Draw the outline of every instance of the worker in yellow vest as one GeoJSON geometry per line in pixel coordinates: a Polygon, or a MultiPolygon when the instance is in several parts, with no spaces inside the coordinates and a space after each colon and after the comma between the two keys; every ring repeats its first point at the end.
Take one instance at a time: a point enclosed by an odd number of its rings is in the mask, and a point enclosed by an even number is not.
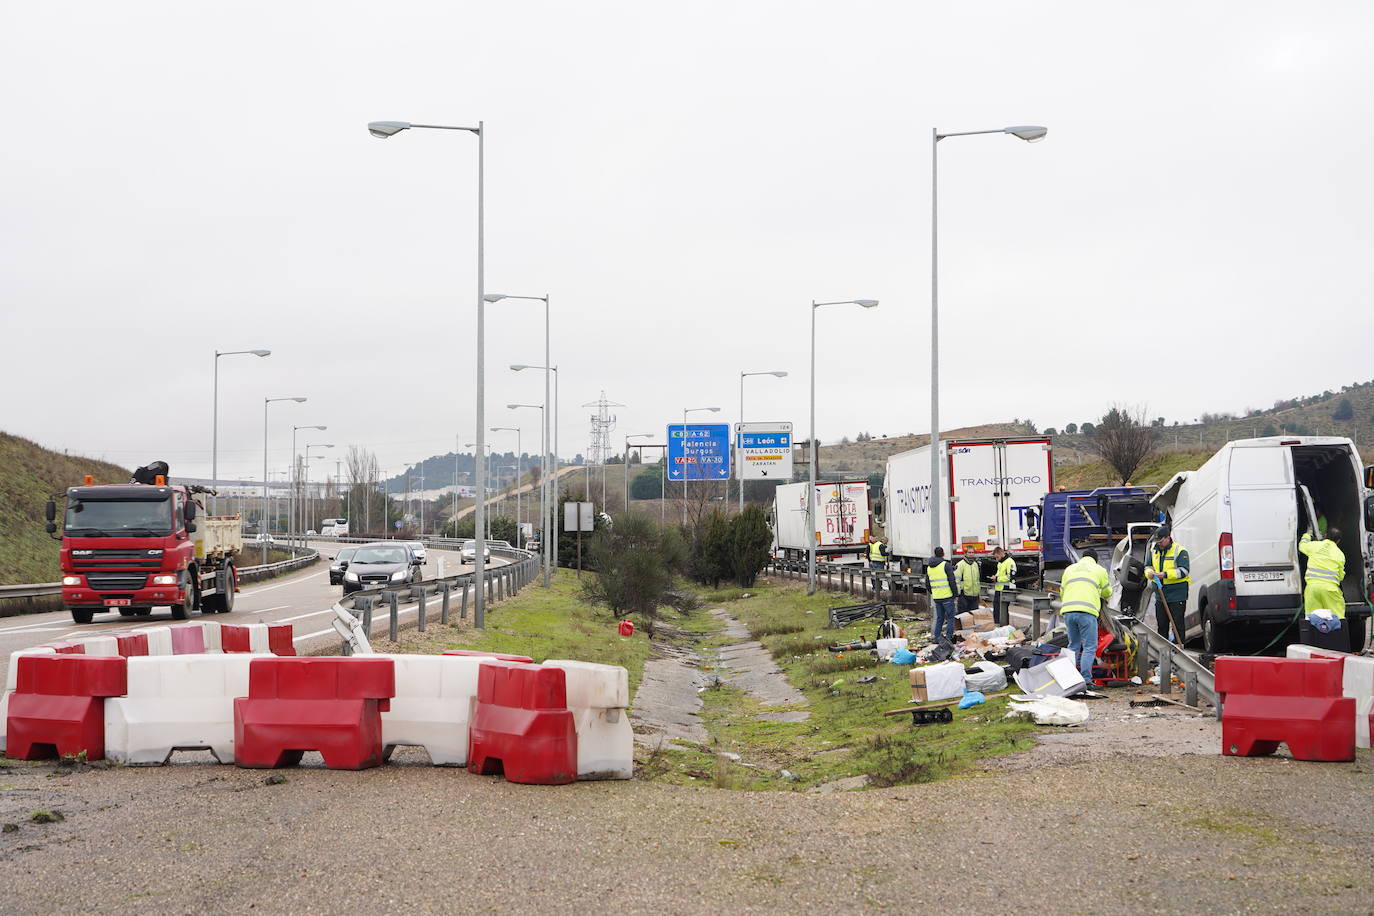
{"type": "Polygon", "coordinates": [[[1304,611],[1306,616],[1302,637],[1304,642],[1349,652],[1349,639],[1343,623],[1345,616],[1345,600],[1341,586],[1345,573],[1345,555],[1336,543],[1342,532],[1337,528],[1329,526],[1326,539],[1314,539],[1310,533],[1305,533],[1300,540],[1299,549],[1307,558],[1304,594],[1304,611]]]}
{"type": "Polygon", "coordinates": [[[870,568],[877,569],[887,569],[887,548],[885,542],[879,537],[875,537],[869,544],[868,556],[870,568]]]}
{"type": "Polygon", "coordinates": [[[933,625],[932,635],[937,638],[943,635],[952,641],[954,637],[956,616],[953,583],[949,565],[945,559],[944,548],[936,546],[934,556],[926,561],[927,592],[932,603],[933,625]]]}
{"type": "Polygon", "coordinates": [[[955,566],[955,577],[958,587],[958,596],[957,607],[959,612],[970,612],[979,608],[980,586],[980,568],[976,559],[966,554],[960,560],[955,566]]]}
{"type": "Polygon", "coordinates": [[[1083,558],[1066,568],[1062,574],[1060,595],[1061,603],[1060,612],[1068,632],[1070,650],[1075,654],[1080,672],[1085,681],[1093,685],[1092,669],[1096,652],[1099,616],[1103,600],[1110,597],[1111,589],[1106,571],[1098,563],[1092,554],[1088,553],[1083,558]]]}
{"type": "Polygon", "coordinates": [[[998,626],[1008,625],[1010,605],[1012,597],[1011,591],[1015,588],[1014,581],[1016,565],[1014,560],[1004,548],[998,547],[993,554],[996,562],[994,593],[994,620],[998,626]]]}
{"type": "Polygon", "coordinates": [[[1145,570],[1146,577],[1155,581],[1159,588],[1160,595],[1156,597],[1156,626],[1160,635],[1171,640],[1170,621],[1179,641],[1185,640],[1185,610],[1190,588],[1190,558],[1188,552],[1173,539],[1169,525],[1162,525],[1156,532],[1154,545],[1149,554],[1149,562],[1145,570]]]}

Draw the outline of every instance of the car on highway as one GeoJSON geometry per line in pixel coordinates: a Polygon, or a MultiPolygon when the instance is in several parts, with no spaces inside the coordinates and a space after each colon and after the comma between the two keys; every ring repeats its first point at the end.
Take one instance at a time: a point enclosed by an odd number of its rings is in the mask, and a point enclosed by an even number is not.
{"type": "MultiPolygon", "coordinates": [[[[469,541],[461,549],[461,556],[462,562],[469,564],[476,562],[476,541],[469,541]]],[[[484,547],[484,559],[490,560],[491,556],[491,552],[490,547],[484,547]]]]}
{"type": "Polygon", "coordinates": [[[274,540],[271,534],[267,533],[259,533],[254,539],[255,542],[267,543],[268,544],[274,543],[274,540]]]}
{"type": "Polygon", "coordinates": [[[427,554],[426,545],[422,542],[416,541],[406,542],[405,543],[418,563],[422,565],[427,564],[427,554]]]}
{"type": "Polygon", "coordinates": [[[334,557],[329,570],[329,584],[338,585],[342,583],[344,575],[357,548],[349,547],[339,551],[334,557]]]}
{"type": "Polygon", "coordinates": [[[311,536],[317,536],[316,530],[312,529],[308,529],[306,532],[306,536],[310,537],[311,536]]]}
{"type": "Polygon", "coordinates": [[[398,542],[377,542],[361,545],[356,548],[343,575],[342,583],[344,595],[366,588],[376,588],[390,584],[419,581],[419,571],[416,567],[412,553],[406,544],[398,542]]]}

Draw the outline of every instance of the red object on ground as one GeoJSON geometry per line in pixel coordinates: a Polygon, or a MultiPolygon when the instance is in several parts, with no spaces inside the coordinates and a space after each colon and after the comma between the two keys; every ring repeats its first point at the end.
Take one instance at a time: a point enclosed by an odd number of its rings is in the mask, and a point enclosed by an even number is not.
{"type": "Polygon", "coordinates": [[[1342,659],[1245,658],[1225,656],[1215,659],[1215,688],[1222,699],[1222,754],[1240,756],[1260,756],[1274,753],[1280,743],[1286,743],[1295,759],[1315,761],[1350,761],[1355,759],[1355,699],[1342,696],[1342,659]]]}
{"type": "Polygon", "coordinates": [[[561,669],[495,660],[479,668],[477,700],[469,728],[469,771],[483,776],[503,773],[509,782],[552,785],[575,782],[577,775],[577,738],[573,713],[567,709],[565,672],[561,669]]]}
{"type": "Polygon", "coordinates": [[[389,699],[395,695],[393,661],[380,657],[314,658],[263,657],[252,660],[249,670],[249,696],[234,699],[234,764],[244,767],[275,767],[298,764],[305,750],[318,750],[330,769],[360,769],[378,766],[382,761],[380,713],[389,708],[389,699]]]}
{"type": "Polygon", "coordinates": [[[85,655],[85,648],[83,643],[79,642],[53,642],[38,648],[51,648],[56,654],[85,655]]]}
{"type": "Polygon", "coordinates": [[[267,624],[268,640],[270,650],[275,655],[283,657],[293,657],[297,655],[294,645],[292,624],[267,624]]]}
{"type": "Polygon", "coordinates": [[[444,650],[443,655],[490,658],[503,661],[523,663],[533,663],[533,659],[529,657],[520,655],[467,650],[444,650]]]}
{"type": "Polygon", "coordinates": [[[619,635],[625,637],[632,636],[635,628],[633,622],[629,620],[622,620],[618,625],[619,635]]]}
{"type": "Polygon", "coordinates": [[[104,698],[126,694],[126,659],[118,656],[101,657],[69,654],[21,656],[17,661],[17,687],[9,699],[7,726],[7,755],[14,758],[30,760],[85,752],[89,760],[104,759],[104,698]]]}
{"type": "Polygon", "coordinates": [[[205,654],[204,633],[202,624],[169,627],[173,655],[198,654],[205,654]]]}
{"type": "Polygon", "coordinates": [[[133,632],[111,634],[116,638],[118,654],[123,657],[145,656],[149,655],[149,648],[147,635],[143,633],[133,632]]]}
{"type": "Polygon", "coordinates": [[[251,653],[251,633],[247,626],[243,625],[225,624],[220,626],[221,640],[221,652],[226,653],[251,653]]]}

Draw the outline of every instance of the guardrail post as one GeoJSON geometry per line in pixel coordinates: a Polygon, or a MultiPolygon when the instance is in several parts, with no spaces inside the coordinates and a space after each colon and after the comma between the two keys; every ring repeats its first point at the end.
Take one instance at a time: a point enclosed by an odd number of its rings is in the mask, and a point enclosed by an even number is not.
{"type": "Polygon", "coordinates": [[[485,598],[487,602],[491,602],[493,599],[495,575],[490,575],[485,577],[484,576],[485,586],[485,598]]]}
{"type": "Polygon", "coordinates": [[[1170,649],[1165,649],[1160,655],[1158,667],[1158,675],[1160,692],[1166,694],[1171,692],[1172,683],[1172,655],[1170,649]]]}
{"type": "Polygon", "coordinates": [[[375,596],[366,596],[365,599],[366,604],[363,613],[363,618],[364,630],[370,641],[372,633],[373,613],[375,601],[375,596]]]}
{"type": "Polygon", "coordinates": [[[461,604],[460,619],[467,619],[468,615],[468,607],[469,583],[464,582],[461,585],[462,590],[460,604],[461,604]]]}
{"type": "Polygon", "coordinates": [[[1140,631],[1137,631],[1137,648],[1135,662],[1135,673],[1142,685],[1148,680],[1149,658],[1150,653],[1148,639],[1143,636],[1140,631]]]}
{"type": "Polygon", "coordinates": [[[393,642],[398,641],[398,597],[396,591],[388,591],[387,595],[389,607],[389,639],[393,642]]]}
{"type": "Polygon", "coordinates": [[[445,581],[440,584],[441,592],[441,625],[448,625],[449,621],[450,595],[451,588],[449,583],[445,581]]]}
{"type": "Polygon", "coordinates": [[[426,628],[427,614],[427,588],[420,585],[417,615],[417,623],[419,632],[425,632],[426,628]]]}
{"type": "Polygon", "coordinates": [[[1185,702],[1190,706],[1198,707],[1198,678],[1196,672],[1187,670],[1184,674],[1185,696],[1185,702]]]}

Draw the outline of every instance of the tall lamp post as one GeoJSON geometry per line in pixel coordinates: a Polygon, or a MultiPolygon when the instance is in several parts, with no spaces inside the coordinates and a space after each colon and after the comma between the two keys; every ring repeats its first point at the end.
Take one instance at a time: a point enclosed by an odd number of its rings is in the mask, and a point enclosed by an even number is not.
{"type": "Polygon", "coordinates": [[[940,509],[934,495],[939,492],[940,450],[939,402],[938,243],[938,143],[945,138],[986,134],[1007,134],[1031,143],[1044,139],[1048,129],[1042,126],[1013,126],[998,129],[944,133],[932,128],[932,171],[931,306],[931,426],[930,443],[931,469],[930,533],[932,550],[940,544],[940,509]]]}
{"type": "MultiPolygon", "coordinates": [[[[399,121],[375,121],[368,124],[369,131],[373,136],[385,139],[410,128],[465,131],[476,135],[478,143],[477,180],[477,293],[475,423],[477,448],[481,453],[485,440],[484,380],[484,308],[485,304],[484,275],[484,149],[485,133],[484,122],[479,121],[476,127],[418,124],[399,121]]],[[[474,625],[479,628],[485,627],[485,592],[484,588],[486,540],[482,530],[485,517],[485,462],[478,462],[480,467],[475,508],[476,553],[474,575],[474,625]]]]}
{"type": "Polygon", "coordinates": [[[297,492],[301,486],[297,464],[296,441],[297,432],[303,429],[323,431],[328,430],[326,425],[303,425],[301,426],[293,426],[292,433],[291,468],[291,493],[288,506],[288,527],[299,533],[304,530],[300,524],[297,492]]]}
{"type": "MultiPolygon", "coordinates": [[[[545,439],[544,447],[547,452],[548,461],[543,476],[546,482],[545,514],[541,544],[544,554],[544,586],[549,588],[552,569],[556,562],[556,551],[553,543],[557,536],[555,521],[557,514],[559,464],[558,449],[559,411],[562,403],[559,394],[559,374],[557,366],[545,365],[514,364],[509,367],[514,371],[534,369],[546,372],[546,399],[548,391],[547,380],[551,372],[553,378],[552,427],[552,441],[545,439]]],[[[548,420],[548,409],[544,418],[548,420]]]]}
{"type": "MultiPolygon", "coordinates": [[[[745,377],[766,375],[781,378],[788,376],[788,371],[755,371],[751,372],[741,371],[740,376],[740,403],[739,422],[742,427],[744,420],[744,381],[745,377]]],[[[743,467],[739,457],[739,437],[742,432],[736,431],[736,475],[738,479],[739,499],[739,511],[743,512],[744,506],[743,488],[744,486],[743,467]]]]}
{"type": "MultiPolygon", "coordinates": [[[[303,468],[305,474],[303,495],[304,503],[302,517],[303,526],[302,531],[302,544],[304,547],[304,530],[309,529],[312,513],[308,488],[310,452],[311,448],[333,448],[334,444],[307,443],[305,447],[305,461],[303,468]]],[[[314,456],[318,458],[324,456],[314,456]]]]}
{"type": "Polygon", "coordinates": [[[682,446],[683,464],[682,471],[683,493],[683,525],[685,530],[688,523],[688,491],[687,487],[690,465],[687,459],[687,417],[690,412],[720,412],[720,407],[683,408],[682,436],[682,446]]]}
{"type": "MultiPolygon", "coordinates": [[[[212,480],[211,489],[216,490],[218,486],[217,461],[217,430],[218,408],[218,361],[220,357],[230,355],[253,355],[261,358],[271,355],[271,350],[265,349],[250,349],[235,351],[214,351],[214,372],[212,405],[212,480]]],[[[217,505],[217,495],[215,495],[213,505],[217,505]]]]}
{"type": "Polygon", "coordinates": [[[505,431],[512,431],[516,433],[517,443],[515,462],[515,488],[517,515],[517,528],[516,547],[520,549],[522,536],[521,524],[522,518],[520,486],[521,466],[523,457],[522,444],[522,433],[519,427],[491,427],[490,431],[494,432],[505,431]]]}
{"type": "MultiPolygon", "coordinates": [[[[552,441],[549,432],[549,424],[551,419],[549,374],[546,370],[544,400],[545,409],[542,419],[541,452],[541,538],[546,543],[548,538],[548,530],[544,520],[549,516],[549,509],[553,498],[548,481],[549,463],[547,453],[548,444],[552,441]]],[[[506,299],[543,302],[545,322],[545,359],[544,366],[551,366],[550,301],[549,293],[542,296],[524,296],[494,293],[489,293],[484,297],[487,302],[494,303],[506,299]]],[[[545,586],[548,587],[549,563],[545,562],[545,586]]],[[[510,366],[515,371],[525,368],[542,368],[529,366],[510,366]]]]}
{"type": "Polygon", "coordinates": [[[810,387],[810,431],[808,471],[809,483],[807,490],[806,512],[809,536],[808,541],[808,594],[814,594],[816,587],[815,503],[818,451],[815,423],[816,331],[816,312],[819,307],[852,304],[869,310],[879,305],[876,299],[853,299],[827,302],[812,301],[811,306],[810,387]]]}
{"type": "Polygon", "coordinates": [[[653,434],[630,434],[625,437],[624,463],[623,467],[624,473],[625,508],[627,515],[630,507],[630,475],[629,471],[630,457],[630,440],[638,438],[653,438],[653,434]]]}
{"type": "MultiPolygon", "coordinates": [[[[266,534],[269,530],[268,517],[268,494],[269,480],[267,471],[268,465],[268,406],[274,402],[285,401],[304,402],[309,400],[305,397],[264,398],[264,457],[262,523],[260,527],[260,534],[266,534]]],[[[267,542],[264,538],[262,542],[262,563],[266,565],[267,551],[267,542]]],[[[292,459],[294,463],[294,441],[293,443],[292,459]]]]}

